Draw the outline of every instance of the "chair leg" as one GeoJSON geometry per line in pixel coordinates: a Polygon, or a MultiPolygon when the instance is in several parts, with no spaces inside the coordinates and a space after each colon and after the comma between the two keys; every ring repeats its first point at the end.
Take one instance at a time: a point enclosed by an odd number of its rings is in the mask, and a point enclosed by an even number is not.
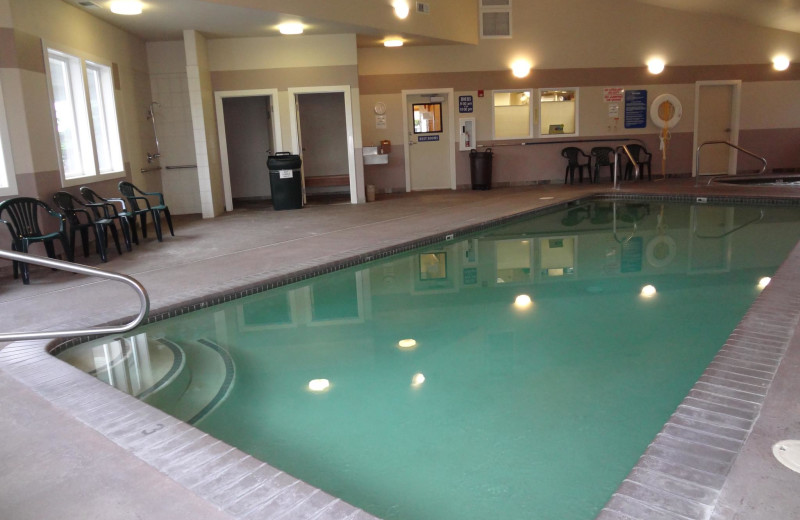
{"type": "Polygon", "coordinates": [[[73,253],[73,257],[74,255],[75,243],[76,232],[76,228],[72,226],[70,226],[69,231],[69,239],[70,249],[73,253]]]}
{"type": "Polygon", "coordinates": [[[158,242],[162,242],[163,240],[161,226],[160,211],[156,209],[152,210],[152,215],[154,223],[154,228],[158,242]]]}
{"type": "MultiPolygon", "coordinates": [[[[27,263],[23,262],[20,262],[20,267],[22,276],[23,284],[28,286],[30,283],[29,267],[27,263]]],[[[21,247],[21,252],[27,254],[28,252],[28,246],[27,242],[23,241],[21,247]]]]}
{"type": "MultiPolygon", "coordinates": [[[[59,239],[66,254],[68,262],[74,262],[74,252],[69,248],[69,244],[67,238],[64,234],[60,234],[59,239]]],[[[52,241],[51,246],[52,248],[52,241]]]]}
{"type": "Polygon", "coordinates": [[[147,213],[148,212],[144,211],[138,215],[140,215],[140,221],[142,233],[142,237],[143,239],[147,238],[146,219],[147,213]]]}
{"type": "MultiPolygon", "coordinates": [[[[20,262],[13,260],[12,263],[13,278],[17,279],[19,278],[20,262]]],[[[16,245],[12,242],[11,246],[11,250],[14,251],[18,251],[18,249],[16,245]]]]}
{"type": "MultiPolygon", "coordinates": [[[[82,242],[83,251],[84,253],[84,257],[89,257],[89,237],[88,228],[82,226],[79,231],[80,231],[82,242]]],[[[74,245],[73,247],[73,252],[74,250],[74,245]]],[[[74,256],[74,251],[73,253],[74,256]]]]}
{"type": "Polygon", "coordinates": [[[174,231],[170,212],[168,208],[169,207],[165,207],[163,211],[170,231],[171,236],[174,236],[174,231]]]}
{"type": "Polygon", "coordinates": [[[97,246],[98,252],[102,262],[108,262],[106,251],[107,234],[106,232],[105,225],[100,223],[95,223],[95,234],[97,238],[97,246]]]}
{"type": "Polygon", "coordinates": [[[112,238],[113,238],[117,251],[120,256],[122,252],[120,245],[118,233],[116,226],[113,221],[112,221],[107,224],[110,229],[112,238]]]}

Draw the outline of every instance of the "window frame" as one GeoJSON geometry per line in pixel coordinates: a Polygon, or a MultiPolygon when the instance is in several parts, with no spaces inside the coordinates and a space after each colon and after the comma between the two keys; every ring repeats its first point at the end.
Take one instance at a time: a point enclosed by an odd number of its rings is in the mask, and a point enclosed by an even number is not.
{"type": "Polygon", "coordinates": [[[554,88],[538,88],[537,95],[538,105],[537,103],[539,117],[537,124],[537,133],[540,138],[553,138],[576,137],[580,136],[579,125],[579,111],[580,87],[556,87],[554,88]],[[541,97],[543,92],[554,91],[558,91],[560,90],[574,92],[574,123],[575,129],[574,133],[557,133],[551,134],[542,131],[542,121],[544,120],[541,97]]]}
{"type": "Polygon", "coordinates": [[[527,92],[529,95],[529,99],[533,99],[534,93],[538,94],[535,88],[518,88],[516,89],[497,89],[491,91],[492,128],[492,140],[499,140],[531,139],[535,137],[534,132],[536,127],[533,109],[534,104],[531,102],[528,103],[528,134],[524,135],[504,137],[498,137],[496,130],[495,93],[516,93],[527,92]]]}
{"type": "Polygon", "coordinates": [[[18,194],[18,190],[16,180],[16,172],[14,166],[11,148],[10,135],[8,128],[2,85],[0,83],[0,196],[14,196],[18,194]]]}
{"type": "Polygon", "coordinates": [[[62,187],[74,186],[125,177],[124,156],[116,95],[114,90],[112,63],[53,44],[46,43],[43,47],[50,107],[62,187]],[[63,63],[65,72],[65,101],[70,103],[68,115],[71,120],[76,143],[72,145],[72,152],[79,157],[70,166],[66,164],[56,105],[56,95],[51,60],[63,63]],[[99,140],[107,153],[109,167],[101,169],[98,147],[99,140]],[[93,97],[89,79],[96,79],[98,89],[93,97]],[[95,111],[94,98],[101,100],[99,109],[95,111]],[[90,69],[96,77],[90,78],[90,69]]]}

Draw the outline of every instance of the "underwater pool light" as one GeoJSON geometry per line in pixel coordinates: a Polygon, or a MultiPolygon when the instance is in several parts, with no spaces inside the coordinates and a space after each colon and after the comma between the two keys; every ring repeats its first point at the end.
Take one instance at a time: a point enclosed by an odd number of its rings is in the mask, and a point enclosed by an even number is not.
{"type": "Polygon", "coordinates": [[[526,294],[521,294],[516,297],[514,303],[515,307],[522,309],[530,307],[532,304],[532,300],[530,296],[526,294]]]}
{"type": "Polygon", "coordinates": [[[403,339],[398,342],[398,347],[404,349],[411,349],[416,348],[417,344],[416,340],[412,339],[403,339]]]}
{"type": "Polygon", "coordinates": [[[317,392],[322,392],[327,391],[330,387],[330,383],[328,379],[314,379],[308,382],[308,387],[310,391],[317,392]]]}
{"type": "Polygon", "coordinates": [[[420,373],[416,373],[412,378],[412,380],[411,384],[413,387],[417,387],[421,385],[425,382],[425,378],[424,374],[420,373]]]}
{"type": "Polygon", "coordinates": [[[650,298],[656,295],[657,292],[655,287],[652,285],[647,285],[643,287],[642,287],[640,295],[645,298],[650,298]]]}
{"type": "Polygon", "coordinates": [[[771,278],[769,277],[762,277],[759,281],[757,285],[758,289],[762,290],[771,282],[771,278]]]}

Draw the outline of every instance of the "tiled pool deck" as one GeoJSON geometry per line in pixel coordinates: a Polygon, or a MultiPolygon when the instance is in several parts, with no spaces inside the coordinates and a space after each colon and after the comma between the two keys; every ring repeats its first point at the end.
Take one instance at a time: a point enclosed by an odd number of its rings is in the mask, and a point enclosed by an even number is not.
{"type": "MultiPolygon", "coordinates": [[[[46,341],[18,342],[0,350],[0,455],[5,471],[0,474],[0,500],[4,518],[185,518],[373,518],[368,515],[84,374],[45,353],[46,341]]],[[[600,519],[747,519],[800,517],[800,476],[781,466],[770,454],[773,442],[800,437],[800,406],[797,402],[800,339],[795,334],[800,313],[800,248],[795,248],[693,389],[600,514],[600,519]]],[[[176,235],[159,244],[152,238],[101,267],[137,277],[151,293],[151,316],[158,317],[283,283],[407,248],[412,243],[600,192],[608,193],[608,185],[507,188],[483,192],[432,192],[387,198],[365,205],[310,206],[299,211],[239,210],[211,221],[187,216],[177,219],[176,235]]],[[[69,328],[118,321],[136,313],[135,298],[128,288],[57,272],[35,270],[31,287],[12,280],[7,267],[0,279],[0,329],[69,328]]],[[[646,193],[667,199],[699,196],[749,198],[775,197],[800,199],[800,188],[696,187],[685,179],[629,185],[623,193],[646,193]]]]}

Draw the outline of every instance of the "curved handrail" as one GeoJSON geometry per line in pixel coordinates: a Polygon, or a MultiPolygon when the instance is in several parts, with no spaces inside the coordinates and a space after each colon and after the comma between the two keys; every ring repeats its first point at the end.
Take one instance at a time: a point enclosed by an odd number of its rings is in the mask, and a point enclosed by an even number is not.
{"type": "Polygon", "coordinates": [[[0,258],[15,261],[61,270],[118,281],[131,286],[139,296],[140,304],[140,310],[137,316],[131,321],[123,325],[104,327],[46,332],[36,332],[24,333],[20,332],[0,333],[0,341],[11,341],[54,338],[71,336],[100,335],[122,333],[132,330],[142,322],[148,314],[150,305],[148,293],[142,284],[133,278],[128,276],[78,264],[16,252],[0,250],[0,258]]]}
{"type": "MultiPolygon", "coordinates": [[[[704,146],[712,144],[724,144],[761,161],[762,163],[762,167],[758,174],[762,174],[766,171],[767,165],[767,160],[763,157],[759,156],[754,153],[727,141],[706,141],[699,145],[696,150],[695,158],[696,162],[695,167],[695,186],[698,186],[698,183],[700,175],[700,164],[701,150],[704,146]]],[[[709,184],[714,177],[713,173],[708,180],[709,184]]]]}
{"type": "Polygon", "coordinates": [[[626,144],[621,146],[617,147],[614,154],[613,181],[613,185],[612,189],[619,190],[620,188],[617,184],[617,176],[619,169],[618,165],[619,159],[620,151],[624,151],[628,158],[630,162],[634,167],[635,171],[634,178],[638,180],[639,176],[639,167],[637,162],[632,156],[626,144]]]}

